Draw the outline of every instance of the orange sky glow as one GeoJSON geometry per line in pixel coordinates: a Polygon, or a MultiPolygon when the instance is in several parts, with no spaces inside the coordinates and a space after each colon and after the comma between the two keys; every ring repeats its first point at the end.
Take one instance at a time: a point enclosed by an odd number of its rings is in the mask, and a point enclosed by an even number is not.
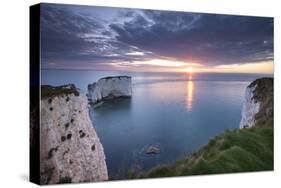
{"type": "Polygon", "coordinates": [[[120,62],[110,64],[117,70],[129,70],[133,71],[156,72],[174,72],[201,73],[205,72],[210,73],[253,73],[268,74],[272,74],[274,70],[274,65],[273,61],[268,61],[252,63],[235,64],[217,65],[211,66],[198,63],[174,61],[170,60],[155,59],[155,60],[142,61],[128,62],[120,62]]]}

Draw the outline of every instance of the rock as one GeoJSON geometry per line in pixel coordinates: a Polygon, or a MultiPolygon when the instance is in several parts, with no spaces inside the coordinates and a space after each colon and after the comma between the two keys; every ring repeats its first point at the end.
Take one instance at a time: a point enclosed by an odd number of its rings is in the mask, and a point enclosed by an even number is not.
{"type": "Polygon", "coordinates": [[[240,124],[240,128],[250,128],[257,125],[258,124],[263,124],[266,122],[270,122],[267,120],[273,121],[273,78],[261,78],[259,79],[258,79],[253,82],[246,88],[245,95],[243,102],[242,112],[242,116],[240,124]]]}
{"type": "Polygon", "coordinates": [[[254,93],[254,89],[255,91],[256,86],[252,86],[254,87],[247,87],[245,92],[245,96],[243,101],[242,114],[242,118],[240,124],[240,128],[249,128],[253,126],[254,126],[255,122],[255,116],[258,112],[260,107],[260,102],[254,101],[253,99],[254,93]]]}
{"type": "Polygon", "coordinates": [[[98,102],[92,105],[94,107],[92,108],[97,108],[103,105],[104,101],[99,101],[101,102],[98,102]]]}
{"type": "Polygon", "coordinates": [[[160,153],[160,149],[156,146],[152,146],[148,147],[148,149],[146,150],[146,154],[159,154],[160,153]]]}
{"type": "Polygon", "coordinates": [[[108,174],[103,147],[89,117],[87,105],[87,98],[72,86],[56,87],[47,86],[51,93],[49,94],[44,85],[42,88],[45,91],[41,101],[40,146],[40,184],[50,184],[72,182],[78,182],[101,181],[108,180],[108,174]]]}
{"type": "Polygon", "coordinates": [[[90,84],[88,86],[88,92],[87,96],[88,96],[89,103],[94,104],[101,103],[99,102],[106,100],[110,100],[119,97],[130,97],[132,94],[131,81],[131,77],[127,76],[115,76],[113,77],[107,77],[99,79],[96,83],[90,84]]]}

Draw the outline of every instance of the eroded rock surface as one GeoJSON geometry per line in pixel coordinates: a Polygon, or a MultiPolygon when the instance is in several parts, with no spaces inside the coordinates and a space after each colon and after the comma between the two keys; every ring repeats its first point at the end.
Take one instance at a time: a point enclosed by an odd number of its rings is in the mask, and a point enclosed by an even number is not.
{"type": "Polygon", "coordinates": [[[87,104],[87,98],[76,89],[74,85],[69,85],[67,86],[56,87],[48,86],[42,86],[41,114],[40,135],[40,180],[41,184],[50,184],[76,182],[103,181],[108,179],[107,169],[103,147],[89,117],[87,104]]]}
{"type": "Polygon", "coordinates": [[[149,146],[146,151],[146,154],[150,154],[148,155],[153,154],[159,154],[160,152],[160,151],[159,147],[155,146],[149,146]]]}
{"type": "Polygon", "coordinates": [[[91,104],[96,104],[102,101],[107,100],[108,100],[119,97],[130,97],[132,94],[131,81],[131,77],[127,76],[115,76],[113,77],[107,77],[99,79],[97,82],[88,85],[88,99],[91,104]]]}
{"type": "Polygon", "coordinates": [[[242,112],[242,116],[240,124],[240,128],[248,128],[252,127],[256,125],[262,125],[266,123],[266,122],[270,124],[272,123],[273,119],[273,78],[260,78],[251,83],[246,89],[243,103],[242,112]]]}

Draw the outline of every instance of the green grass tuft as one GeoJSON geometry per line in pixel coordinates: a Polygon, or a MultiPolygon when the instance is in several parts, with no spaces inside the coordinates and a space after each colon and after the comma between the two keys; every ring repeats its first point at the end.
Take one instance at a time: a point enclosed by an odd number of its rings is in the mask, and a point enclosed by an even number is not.
{"type": "MultiPolygon", "coordinates": [[[[76,88],[74,84],[68,84],[70,85],[56,86],[58,87],[47,85],[42,85],[41,88],[41,95],[42,99],[50,97],[50,98],[53,97],[61,95],[74,94],[75,96],[79,96],[79,92],[77,88],[76,88]]],[[[51,103],[51,100],[47,101],[50,103],[51,103]]]]}

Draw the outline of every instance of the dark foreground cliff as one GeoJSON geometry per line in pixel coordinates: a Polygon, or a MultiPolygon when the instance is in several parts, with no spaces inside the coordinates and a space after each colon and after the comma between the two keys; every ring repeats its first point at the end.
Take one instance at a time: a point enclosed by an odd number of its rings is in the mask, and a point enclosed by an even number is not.
{"type": "Polygon", "coordinates": [[[247,102],[255,104],[259,103],[257,112],[247,114],[253,116],[253,126],[242,129],[239,129],[231,131],[227,131],[219,135],[212,139],[204,146],[187,158],[176,162],[174,165],[157,167],[146,173],[140,174],[135,174],[133,171],[128,174],[129,178],[141,178],[164,177],[177,176],[196,175],[211,174],[228,173],[243,172],[260,171],[273,170],[273,91],[273,78],[261,78],[263,79],[258,79],[250,84],[247,89],[251,88],[251,98],[247,102]]]}

